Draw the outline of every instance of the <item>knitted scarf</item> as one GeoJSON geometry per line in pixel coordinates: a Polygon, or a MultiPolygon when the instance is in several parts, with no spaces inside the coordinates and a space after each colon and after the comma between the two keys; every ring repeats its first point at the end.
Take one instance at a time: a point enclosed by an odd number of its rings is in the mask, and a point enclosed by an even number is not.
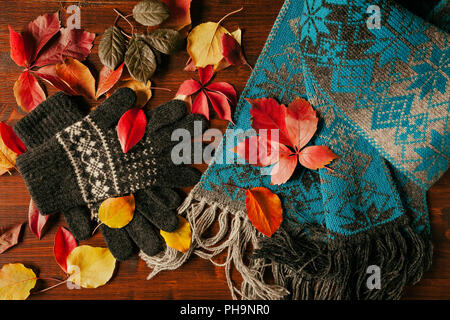
{"type": "MultiPolygon", "coordinates": [[[[450,107],[450,37],[446,32],[396,3],[386,0],[286,0],[276,21],[254,71],[242,95],[234,117],[236,124],[228,129],[251,130],[250,105],[244,98],[272,97],[287,105],[297,97],[305,97],[318,112],[320,119],[318,132],[313,139],[314,145],[326,145],[341,157],[330,165],[331,170],[321,169],[317,171],[302,168],[285,184],[278,186],[270,185],[270,176],[260,174],[260,168],[243,163],[227,164],[225,160],[234,155],[231,149],[241,141],[227,132],[207,171],[180,208],[191,224],[194,239],[191,248],[185,255],[168,248],[164,254],[156,257],[141,256],[152,270],[149,279],[161,271],[179,268],[192,253],[224,267],[233,298],[254,299],[398,299],[405,286],[418,282],[431,263],[432,249],[426,192],[446,171],[450,157],[449,115],[450,107]],[[259,233],[248,219],[245,204],[245,193],[241,190],[258,186],[269,188],[281,198],[285,217],[280,228],[270,239],[259,233]],[[374,4],[379,7],[380,24],[369,27],[367,9],[374,4]],[[379,288],[368,287],[367,280],[373,267],[380,271],[381,280],[379,288]],[[239,287],[230,279],[233,265],[242,276],[243,281],[239,287]],[[267,270],[273,274],[272,282],[264,280],[267,270]]],[[[421,12],[432,22],[447,21],[436,7],[449,8],[447,0],[433,7],[434,13],[421,12]]]]}

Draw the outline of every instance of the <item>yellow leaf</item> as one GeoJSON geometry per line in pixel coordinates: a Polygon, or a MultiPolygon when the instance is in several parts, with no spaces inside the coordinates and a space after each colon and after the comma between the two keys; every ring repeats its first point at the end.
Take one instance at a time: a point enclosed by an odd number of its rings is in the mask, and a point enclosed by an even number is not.
{"type": "Polygon", "coordinates": [[[93,247],[87,245],[83,245],[73,249],[67,258],[67,273],[70,275],[69,280],[79,286],[86,288],[96,288],[105,284],[111,279],[115,268],[116,260],[107,248],[93,247]]]}
{"type": "Polygon", "coordinates": [[[115,198],[110,198],[102,202],[98,214],[98,219],[107,226],[111,228],[123,228],[133,219],[135,207],[135,200],[133,195],[115,198]]]}
{"type": "Polygon", "coordinates": [[[160,230],[160,233],[164,239],[167,245],[172,248],[179,251],[184,252],[188,251],[191,244],[192,237],[191,236],[191,230],[189,222],[184,218],[178,215],[179,224],[178,229],[173,232],[169,233],[162,230],[160,230]]]}
{"type": "MultiPolygon", "coordinates": [[[[231,66],[226,60],[226,59],[222,57],[222,58],[218,63],[214,65],[214,71],[218,72],[227,68],[231,66]]],[[[238,28],[238,29],[231,33],[231,34],[240,45],[241,45],[242,39],[242,29],[238,28]]]]}
{"type": "Polygon", "coordinates": [[[9,170],[14,168],[17,156],[17,154],[8,148],[4,143],[1,137],[0,138],[0,175],[5,174],[3,173],[9,172],[9,170]]]}
{"type": "Polygon", "coordinates": [[[0,300],[26,300],[30,293],[30,290],[34,288],[37,278],[34,272],[30,268],[26,268],[23,264],[19,263],[15,263],[13,264],[8,264],[4,265],[0,271],[0,300]]]}
{"type": "Polygon", "coordinates": [[[217,65],[223,58],[221,41],[222,35],[229,32],[218,23],[208,22],[199,25],[192,30],[188,36],[187,41],[187,50],[194,63],[197,68],[203,68],[209,65],[217,65]]]}
{"type": "Polygon", "coordinates": [[[56,65],[56,73],[61,80],[65,81],[75,92],[86,97],[91,99],[95,99],[95,80],[90,71],[88,67],[87,67],[79,61],[75,59],[68,57],[62,62],[56,65]]]}
{"type": "Polygon", "coordinates": [[[126,87],[130,88],[136,92],[137,98],[136,107],[141,107],[145,106],[152,96],[151,86],[151,82],[149,81],[145,84],[139,81],[133,79],[131,80],[123,81],[120,83],[118,88],[125,87],[126,87]]]}

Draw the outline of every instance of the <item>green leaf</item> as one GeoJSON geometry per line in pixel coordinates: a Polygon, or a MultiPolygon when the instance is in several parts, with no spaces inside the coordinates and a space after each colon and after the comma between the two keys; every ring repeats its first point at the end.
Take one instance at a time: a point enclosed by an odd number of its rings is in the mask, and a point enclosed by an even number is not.
{"type": "Polygon", "coordinates": [[[99,56],[101,63],[114,71],[123,61],[126,48],[126,40],[118,27],[112,26],[105,30],[100,42],[99,47],[99,56]]]}
{"type": "Polygon", "coordinates": [[[169,55],[174,53],[180,50],[182,45],[183,40],[179,32],[171,29],[156,29],[146,36],[147,43],[155,49],[165,54],[169,55]]]}
{"type": "Polygon", "coordinates": [[[137,37],[133,37],[130,42],[127,50],[125,56],[125,63],[131,76],[137,80],[146,83],[152,77],[156,70],[157,64],[156,58],[154,53],[150,46],[141,38],[137,37]]]}
{"type": "Polygon", "coordinates": [[[170,12],[166,4],[158,0],[146,0],[138,3],[133,9],[133,17],[136,21],[145,26],[155,26],[159,25],[170,17],[170,12]]]}

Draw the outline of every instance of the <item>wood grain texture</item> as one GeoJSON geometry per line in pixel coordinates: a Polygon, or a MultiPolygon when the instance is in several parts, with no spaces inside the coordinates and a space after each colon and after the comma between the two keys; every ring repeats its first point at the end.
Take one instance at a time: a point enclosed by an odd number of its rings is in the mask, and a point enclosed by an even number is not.
{"type": "MultiPolygon", "coordinates": [[[[161,273],[150,281],[146,280],[149,270],[143,262],[136,256],[130,260],[119,264],[112,280],[105,286],[95,289],[70,290],[64,285],[41,294],[32,295],[30,299],[231,299],[222,267],[214,267],[211,263],[194,256],[181,268],[175,271],[161,273]]],[[[0,114],[0,120],[8,120],[12,124],[24,114],[17,108],[12,88],[21,71],[9,57],[8,24],[18,31],[22,30],[26,24],[40,14],[50,13],[73,4],[81,5],[81,23],[83,28],[97,34],[93,51],[88,60],[88,65],[96,76],[101,67],[97,54],[98,45],[103,31],[114,22],[115,15],[113,7],[128,15],[137,1],[85,1],[73,2],[52,0],[44,1],[23,0],[19,1],[0,0],[0,111],[5,108],[0,114]]],[[[243,43],[248,61],[254,65],[284,0],[193,0],[192,15],[194,25],[208,21],[217,21],[227,13],[243,6],[244,11],[227,19],[225,25],[230,31],[238,27],[244,28],[243,43]]],[[[405,299],[450,299],[450,171],[429,191],[430,216],[435,249],[433,266],[419,284],[406,290],[405,299]]],[[[0,255],[0,266],[7,263],[20,262],[36,269],[41,277],[65,278],[53,256],[53,242],[57,228],[66,224],[61,216],[53,216],[50,220],[45,235],[39,241],[26,226],[20,243],[15,247],[0,255]]],[[[16,173],[0,177],[0,226],[8,226],[27,220],[27,211],[30,198],[21,177],[16,173]]],[[[156,106],[172,98],[181,82],[196,75],[182,71],[188,57],[186,52],[181,52],[167,60],[154,78],[153,85],[171,89],[173,93],[155,90],[151,105],[156,106]]],[[[243,66],[228,69],[219,73],[215,80],[231,82],[238,92],[242,92],[250,74],[249,69],[243,66]]],[[[106,246],[102,237],[98,232],[93,238],[82,243],[97,246],[106,246]]],[[[220,120],[213,119],[210,126],[225,130],[226,123],[220,120]]],[[[44,288],[56,283],[52,281],[38,281],[38,288],[44,288]]],[[[239,276],[236,271],[233,275],[234,280],[239,283],[239,276]]],[[[56,91],[47,85],[48,93],[52,94],[56,91]]],[[[201,165],[200,169],[205,170],[207,165],[201,165]]],[[[127,29],[126,25],[121,21],[120,25],[127,29]]]]}

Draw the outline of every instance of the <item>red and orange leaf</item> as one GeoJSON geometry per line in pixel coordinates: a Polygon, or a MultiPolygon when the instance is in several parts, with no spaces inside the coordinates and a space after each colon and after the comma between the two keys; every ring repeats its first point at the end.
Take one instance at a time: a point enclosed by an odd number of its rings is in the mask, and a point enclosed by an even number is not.
{"type": "Polygon", "coordinates": [[[101,69],[99,77],[99,81],[96,96],[96,98],[98,98],[110,90],[119,80],[122,74],[124,65],[124,61],[120,66],[115,69],[117,70],[113,70],[105,66],[101,69]]]}
{"type": "Polygon", "coordinates": [[[132,108],[123,114],[117,125],[117,132],[119,141],[123,152],[126,153],[142,139],[145,133],[147,124],[147,119],[143,110],[139,108],[132,108]]]}
{"type": "Polygon", "coordinates": [[[67,258],[70,253],[73,249],[77,247],[77,242],[73,235],[68,230],[63,227],[59,227],[59,228],[55,236],[54,245],[53,251],[55,259],[60,267],[61,267],[63,271],[67,272],[67,258]]]}
{"type": "Polygon", "coordinates": [[[252,127],[258,132],[262,129],[266,129],[270,130],[277,129],[279,130],[279,142],[286,145],[290,145],[290,141],[286,126],[286,121],[287,109],[284,105],[280,105],[275,99],[271,98],[263,98],[261,99],[246,99],[252,106],[250,112],[252,119],[252,127]]]}
{"type": "Polygon", "coordinates": [[[232,106],[236,106],[237,104],[237,94],[234,88],[231,84],[224,82],[215,82],[210,84],[205,88],[208,90],[218,92],[224,94],[230,102],[232,106]]]}
{"type": "Polygon", "coordinates": [[[36,19],[29,23],[24,33],[25,34],[29,35],[30,38],[33,39],[34,45],[34,52],[32,56],[32,60],[36,59],[40,51],[48,42],[51,38],[57,34],[60,29],[60,23],[57,11],[56,13],[50,14],[45,14],[38,17],[36,19]]]}
{"type": "Polygon", "coordinates": [[[44,92],[37,80],[31,73],[30,71],[24,71],[15,83],[14,88],[14,93],[17,103],[24,111],[28,112],[34,109],[38,105],[46,99],[45,92],[44,92]]]}
{"type": "Polygon", "coordinates": [[[32,44],[28,39],[24,38],[21,34],[14,31],[11,26],[8,25],[9,29],[10,53],[10,58],[18,65],[24,67],[29,66],[30,60],[31,55],[33,50],[32,44]]]}
{"type": "Polygon", "coordinates": [[[222,35],[222,53],[226,61],[231,65],[235,66],[244,64],[248,64],[243,53],[242,48],[238,41],[231,35],[226,33],[222,35]]]}
{"type": "Polygon", "coordinates": [[[204,115],[207,120],[209,120],[209,106],[208,99],[204,91],[202,89],[196,97],[193,103],[192,108],[192,113],[204,115]]]}
{"type": "Polygon", "coordinates": [[[227,98],[224,94],[218,92],[208,91],[207,90],[206,94],[210,101],[214,109],[218,115],[220,119],[229,121],[233,123],[231,116],[231,108],[229,102],[227,98]]]}
{"type": "Polygon", "coordinates": [[[305,146],[311,139],[314,135],[317,129],[318,119],[316,112],[312,106],[309,102],[302,98],[298,98],[289,104],[287,109],[286,124],[287,129],[291,142],[291,146],[295,146],[299,150],[305,146]]]}
{"type": "Polygon", "coordinates": [[[88,98],[95,99],[95,80],[90,71],[88,67],[87,67],[79,61],[75,59],[68,57],[62,62],[57,64],[55,69],[57,76],[70,86],[73,91],[88,98]]]}
{"type": "Polygon", "coordinates": [[[247,163],[252,165],[265,167],[277,163],[279,160],[279,153],[281,145],[277,142],[269,140],[263,136],[252,136],[237,145],[233,150],[236,153],[241,157],[245,159],[247,163]]]}
{"type": "Polygon", "coordinates": [[[212,65],[209,65],[204,68],[198,68],[198,71],[200,79],[200,83],[204,86],[211,81],[212,78],[214,74],[214,69],[212,65]]]}
{"type": "Polygon", "coordinates": [[[40,239],[41,238],[43,234],[43,230],[50,216],[51,215],[42,215],[38,210],[34,204],[32,200],[30,200],[29,208],[28,213],[28,222],[30,230],[35,234],[38,239],[40,239]]]}
{"type": "Polygon", "coordinates": [[[268,189],[263,187],[257,187],[246,191],[246,205],[248,217],[257,230],[270,238],[279,228],[283,218],[283,211],[279,197],[268,189]]]}
{"type": "Polygon", "coordinates": [[[10,228],[6,230],[2,230],[2,228],[0,228],[0,254],[1,254],[10,248],[16,245],[19,241],[19,237],[21,232],[22,226],[25,223],[19,223],[21,224],[17,224],[10,228]]]}
{"type": "Polygon", "coordinates": [[[184,95],[188,96],[194,94],[199,91],[202,87],[200,83],[198,81],[191,79],[189,80],[187,80],[182,83],[178,90],[177,95],[184,95]]]}
{"type": "Polygon", "coordinates": [[[185,65],[184,71],[191,72],[195,72],[197,69],[193,60],[190,56],[187,62],[186,63],[186,67],[185,65]]]}
{"type": "Polygon", "coordinates": [[[26,147],[10,126],[5,123],[0,121],[0,137],[3,142],[7,148],[8,148],[18,155],[20,155],[26,151],[26,147]]]}
{"type": "Polygon", "coordinates": [[[190,8],[192,0],[160,0],[168,6],[170,12],[170,16],[162,25],[162,27],[167,28],[173,28],[177,30],[180,30],[187,26],[191,25],[191,19],[190,8]]]}
{"type": "Polygon", "coordinates": [[[297,155],[292,153],[286,146],[280,144],[280,154],[279,161],[272,169],[270,173],[271,177],[271,185],[280,185],[287,182],[293,174],[298,164],[297,155]]]}
{"type": "Polygon", "coordinates": [[[299,154],[299,158],[300,164],[307,168],[314,170],[321,168],[323,168],[333,160],[339,157],[326,146],[310,146],[303,149],[299,154]]]}
{"type": "Polygon", "coordinates": [[[78,93],[73,90],[67,83],[56,74],[56,65],[49,65],[38,69],[34,74],[42,79],[46,81],[56,88],[62,91],[71,96],[78,95],[78,93]]]}

